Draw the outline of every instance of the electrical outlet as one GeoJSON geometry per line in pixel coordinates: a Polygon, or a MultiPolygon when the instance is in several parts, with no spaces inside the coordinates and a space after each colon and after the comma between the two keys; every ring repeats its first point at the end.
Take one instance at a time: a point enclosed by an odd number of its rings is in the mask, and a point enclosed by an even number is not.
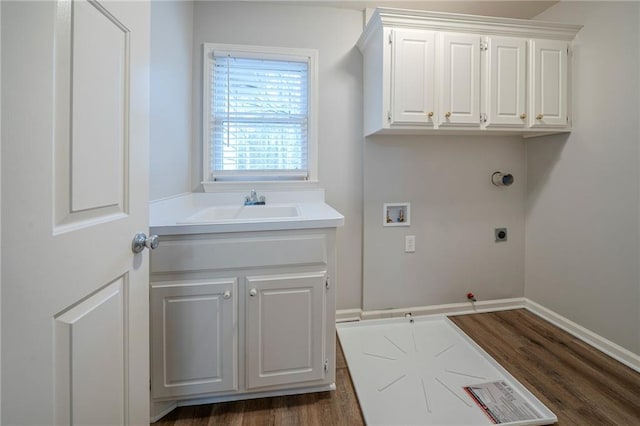
{"type": "Polygon", "coordinates": [[[495,242],[506,242],[507,240],[507,228],[495,228],[494,233],[495,238],[495,242]]]}
{"type": "Polygon", "coordinates": [[[415,252],[415,235],[408,235],[406,236],[405,237],[405,252],[407,253],[411,253],[415,252]]]}

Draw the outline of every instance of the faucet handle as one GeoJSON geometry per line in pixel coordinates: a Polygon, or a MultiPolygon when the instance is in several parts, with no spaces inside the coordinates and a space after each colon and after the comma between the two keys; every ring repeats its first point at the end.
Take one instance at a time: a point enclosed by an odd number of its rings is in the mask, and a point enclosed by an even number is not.
{"type": "Polygon", "coordinates": [[[265,196],[262,196],[258,197],[257,193],[255,190],[251,190],[250,195],[245,197],[245,205],[256,205],[265,204],[266,199],[265,196]]]}

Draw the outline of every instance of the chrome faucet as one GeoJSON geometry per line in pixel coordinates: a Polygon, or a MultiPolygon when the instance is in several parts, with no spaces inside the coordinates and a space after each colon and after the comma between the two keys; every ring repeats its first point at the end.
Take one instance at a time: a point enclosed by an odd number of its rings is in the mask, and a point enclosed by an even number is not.
{"type": "Polygon", "coordinates": [[[260,196],[259,198],[255,190],[251,190],[250,195],[245,197],[245,200],[244,205],[264,205],[266,204],[266,200],[265,196],[260,196]]]}

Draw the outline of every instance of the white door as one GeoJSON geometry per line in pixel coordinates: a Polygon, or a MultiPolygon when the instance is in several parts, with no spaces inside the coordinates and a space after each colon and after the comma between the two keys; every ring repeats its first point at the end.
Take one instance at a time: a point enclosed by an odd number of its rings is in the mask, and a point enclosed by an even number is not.
{"type": "Polygon", "coordinates": [[[435,32],[420,30],[394,29],[392,35],[392,66],[391,70],[392,86],[392,94],[391,98],[392,108],[392,114],[391,118],[393,124],[416,124],[433,126],[435,99],[434,87],[435,83],[435,32]]]}
{"type": "Polygon", "coordinates": [[[325,361],[327,361],[324,341],[326,326],[325,311],[326,271],[315,273],[308,273],[246,277],[246,385],[248,389],[277,385],[322,380],[325,376],[325,361]]]}
{"type": "Polygon", "coordinates": [[[485,79],[487,90],[487,127],[495,126],[523,127],[526,123],[526,54],[526,39],[503,37],[489,37],[487,43],[487,58],[485,79]]]}
{"type": "Polygon", "coordinates": [[[2,2],[2,172],[2,267],[2,424],[149,424],[148,250],[134,256],[131,246],[134,233],[148,230],[148,208],[149,4],[145,2],[106,2],[61,0],[44,2],[2,2]]]}
{"type": "Polygon", "coordinates": [[[480,126],[480,44],[481,40],[480,36],[443,33],[441,37],[441,58],[442,62],[441,87],[441,107],[439,113],[438,122],[443,126],[480,126]]]}
{"type": "Polygon", "coordinates": [[[567,105],[568,95],[567,65],[568,55],[568,42],[547,40],[530,40],[530,103],[529,126],[534,127],[564,127],[568,125],[567,105]]]}

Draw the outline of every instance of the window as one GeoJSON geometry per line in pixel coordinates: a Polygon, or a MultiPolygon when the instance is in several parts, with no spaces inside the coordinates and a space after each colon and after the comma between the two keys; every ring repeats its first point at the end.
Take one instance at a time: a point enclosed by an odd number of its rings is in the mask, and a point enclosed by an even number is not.
{"type": "Polygon", "coordinates": [[[304,49],[292,49],[212,44],[206,43],[204,47],[204,87],[203,126],[204,172],[205,182],[243,181],[267,181],[316,180],[316,132],[315,113],[316,75],[316,51],[304,49]]]}

